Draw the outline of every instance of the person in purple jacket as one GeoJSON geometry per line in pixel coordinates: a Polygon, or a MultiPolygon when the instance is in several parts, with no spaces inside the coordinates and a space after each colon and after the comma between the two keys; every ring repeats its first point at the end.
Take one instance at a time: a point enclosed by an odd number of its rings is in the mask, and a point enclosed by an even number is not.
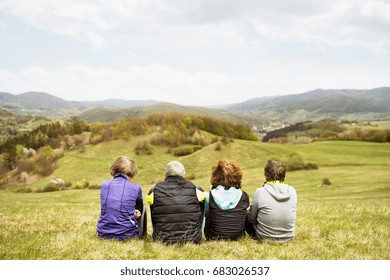
{"type": "Polygon", "coordinates": [[[107,239],[119,240],[123,240],[141,235],[137,220],[141,217],[144,205],[143,204],[142,191],[140,185],[134,183],[130,181],[138,172],[138,168],[135,162],[127,157],[123,156],[119,156],[112,164],[110,170],[113,179],[103,181],[100,191],[101,211],[97,224],[97,232],[99,237],[107,239]]]}

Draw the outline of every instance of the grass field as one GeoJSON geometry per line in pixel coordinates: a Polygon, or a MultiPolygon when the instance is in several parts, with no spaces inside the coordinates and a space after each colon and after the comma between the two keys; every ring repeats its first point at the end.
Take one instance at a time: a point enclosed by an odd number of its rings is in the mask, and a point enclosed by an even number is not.
{"type": "MultiPolygon", "coordinates": [[[[273,144],[237,140],[218,151],[211,145],[189,156],[179,158],[186,166],[187,174],[194,177],[194,182],[205,189],[209,189],[209,178],[212,165],[221,158],[238,160],[244,171],[243,188],[251,198],[263,179],[262,168],[267,160],[275,157],[280,158],[296,151],[307,162],[318,163],[318,170],[288,172],[286,181],[297,189],[298,197],[298,210],[295,240],[286,244],[260,243],[246,237],[236,242],[217,241],[203,242],[199,245],[190,244],[167,246],[147,238],[143,240],[132,240],[121,242],[102,240],[96,236],[96,222],[99,216],[100,206],[98,190],[72,190],[48,193],[16,193],[12,191],[22,186],[12,186],[0,192],[0,259],[199,259],[203,260],[210,259],[349,259],[353,260],[370,259],[390,260],[390,143],[383,144],[363,142],[318,142],[302,145],[273,144]],[[321,181],[326,177],[333,183],[327,187],[321,187],[321,181]]],[[[141,184],[144,194],[157,182],[163,179],[164,165],[175,157],[166,153],[166,148],[154,147],[153,155],[135,156],[132,149],[139,138],[135,138],[128,142],[119,141],[87,147],[85,152],[76,151],[66,152],[54,174],[31,185],[33,189],[44,186],[51,177],[61,177],[74,184],[84,178],[92,184],[100,184],[102,180],[109,178],[108,168],[115,157],[122,154],[133,156],[141,170],[134,181],[141,184]]],[[[149,216],[149,234],[151,225],[149,216]]]]}

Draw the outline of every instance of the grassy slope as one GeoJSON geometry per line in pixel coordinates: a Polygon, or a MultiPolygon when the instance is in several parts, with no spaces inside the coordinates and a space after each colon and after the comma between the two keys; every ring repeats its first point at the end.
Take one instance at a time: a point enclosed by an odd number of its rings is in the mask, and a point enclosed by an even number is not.
{"type": "MultiPolygon", "coordinates": [[[[211,167],[219,158],[228,158],[237,160],[244,169],[244,189],[251,198],[263,179],[262,170],[266,160],[275,156],[280,157],[296,151],[308,162],[313,162],[319,165],[319,170],[289,172],[286,180],[298,190],[298,217],[296,227],[296,238],[288,244],[259,243],[247,237],[237,242],[204,242],[200,245],[167,246],[149,240],[130,240],[122,243],[97,239],[95,229],[100,208],[98,191],[88,190],[74,190],[50,193],[16,194],[7,189],[0,192],[0,259],[390,259],[390,188],[388,183],[390,179],[390,145],[361,142],[321,142],[305,145],[284,145],[234,140],[235,142],[223,147],[221,151],[215,151],[212,145],[189,156],[180,158],[187,168],[187,174],[195,176],[194,182],[208,190],[211,167]],[[333,184],[328,187],[321,187],[321,180],[325,177],[329,178],[333,184]]],[[[107,170],[112,160],[119,154],[133,155],[133,147],[138,139],[134,138],[129,142],[120,141],[88,147],[86,152],[73,151],[66,153],[54,175],[75,182],[84,178],[93,183],[99,183],[104,179],[109,178],[107,170]]],[[[141,184],[145,194],[157,181],[163,179],[163,171],[165,163],[175,158],[165,152],[166,148],[154,147],[153,156],[133,156],[141,169],[135,181],[141,184]]],[[[33,184],[33,188],[43,186],[49,178],[33,184]]],[[[149,232],[151,228],[149,220],[149,232]]]]}

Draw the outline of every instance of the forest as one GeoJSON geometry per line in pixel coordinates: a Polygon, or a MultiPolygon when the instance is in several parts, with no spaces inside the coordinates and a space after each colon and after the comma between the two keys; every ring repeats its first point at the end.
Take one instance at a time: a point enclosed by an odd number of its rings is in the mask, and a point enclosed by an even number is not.
{"type": "Polygon", "coordinates": [[[352,121],[343,121],[339,122],[331,119],[324,119],[319,121],[309,121],[298,123],[279,129],[268,132],[262,139],[263,142],[300,144],[309,143],[315,141],[344,140],[378,142],[390,142],[390,128],[380,128],[373,126],[369,127],[370,123],[367,123],[368,127],[362,127],[358,126],[354,127],[358,122],[352,121]],[[346,126],[351,124],[352,128],[346,126]]]}
{"type": "Polygon", "coordinates": [[[202,131],[222,137],[222,142],[227,142],[231,139],[258,140],[249,126],[227,122],[204,116],[193,116],[176,113],[169,113],[160,115],[155,114],[145,118],[131,118],[110,123],[87,123],[76,118],[62,122],[58,121],[48,122],[28,131],[23,131],[14,136],[10,136],[4,141],[0,143],[0,184],[7,184],[9,176],[24,174],[37,174],[41,176],[49,176],[57,167],[57,161],[63,156],[64,150],[72,150],[78,148],[82,150],[89,144],[93,145],[114,140],[129,140],[135,136],[145,135],[146,139],[138,141],[133,153],[140,154],[152,154],[152,145],[167,146],[167,152],[179,156],[187,155],[201,149],[211,143],[218,141],[218,139],[207,140],[201,133],[202,131]]]}

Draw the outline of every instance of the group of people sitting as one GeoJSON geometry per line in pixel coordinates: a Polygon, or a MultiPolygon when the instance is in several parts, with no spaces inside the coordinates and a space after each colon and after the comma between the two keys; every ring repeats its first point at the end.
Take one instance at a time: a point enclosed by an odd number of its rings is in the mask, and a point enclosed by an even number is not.
{"type": "MultiPolygon", "coordinates": [[[[297,202],[297,197],[295,189],[284,182],[286,171],[286,167],[284,163],[277,161],[268,161],[264,168],[265,181],[262,186],[256,190],[251,205],[247,193],[242,190],[242,180],[243,172],[236,161],[220,160],[212,168],[210,183],[211,187],[209,193],[185,178],[185,168],[180,161],[170,161],[165,168],[165,180],[156,184],[149,192],[145,199],[150,208],[153,231],[152,236],[153,240],[159,240],[167,244],[189,242],[200,243],[204,232],[205,240],[236,240],[248,234],[257,240],[266,241],[286,242],[293,238],[296,218],[297,202]]],[[[99,237],[107,239],[122,240],[146,235],[146,213],[140,185],[131,181],[138,172],[137,164],[126,156],[120,156],[113,163],[110,170],[113,179],[104,181],[100,188],[101,211],[97,226],[97,232],[99,237]]]]}

